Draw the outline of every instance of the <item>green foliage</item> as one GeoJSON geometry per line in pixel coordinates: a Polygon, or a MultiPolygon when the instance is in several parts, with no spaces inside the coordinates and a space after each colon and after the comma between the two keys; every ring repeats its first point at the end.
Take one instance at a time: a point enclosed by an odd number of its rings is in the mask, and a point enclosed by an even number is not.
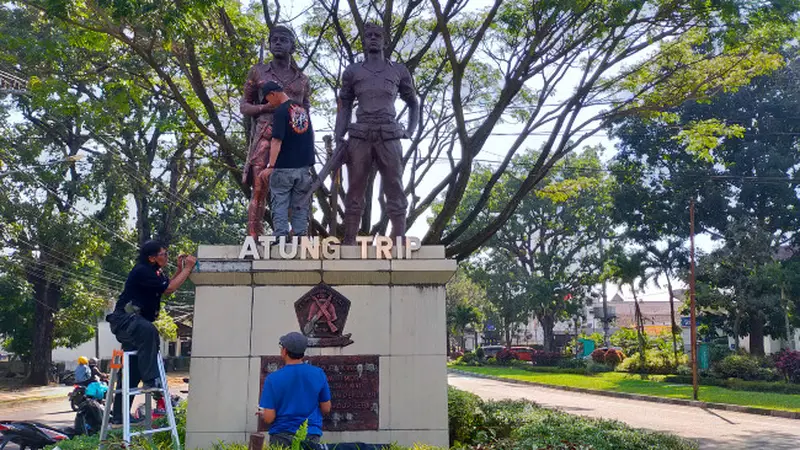
{"type": "MultiPolygon", "coordinates": [[[[541,408],[534,403],[522,400],[510,400],[483,402],[477,397],[471,397],[470,408],[477,408],[474,414],[477,419],[473,424],[473,433],[462,431],[460,435],[469,436],[471,440],[455,442],[467,446],[488,446],[500,448],[557,448],[567,442],[581,447],[563,447],[566,448],[582,448],[602,450],[638,450],[642,449],[677,450],[697,449],[696,444],[671,435],[633,429],[619,422],[586,418],[541,408]]],[[[448,394],[449,398],[462,398],[463,393],[450,387],[448,394]]],[[[450,427],[451,441],[454,429],[450,427]]],[[[450,410],[452,421],[453,409],[450,410]]]]}
{"type": "Polygon", "coordinates": [[[448,387],[448,426],[450,437],[450,446],[455,445],[458,443],[467,443],[472,442],[477,433],[477,429],[482,420],[482,413],[480,408],[482,404],[480,397],[471,393],[458,390],[452,387],[448,387]]]}
{"type": "MultiPolygon", "coordinates": [[[[667,352],[661,351],[657,349],[648,349],[644,358],[638,353],[634,353],[629,356],[617,366],[617,370],[631,373],[652,374],[670,374],[675,372],[677,366],[673,357],[671,350],[667,352]]],[[[680,355],[678,359],[678,364],[686,364],[688,361],[688,355],[680,355]]]]}
{"type": "MultiPolygon", "coordinates": [[[[597,274],[604,265],[598,256],[598,242],[612,231],[608,218],[611,185],[600,169],[599,149],[587,148],[582,152],[556,166],[535,193],[522,199],[507,224],[488,240],[486,250],[470,259],[472,277],[486,289],[487,297],[494,307],[496,322],[503,331],[506,343],[518,323],[526,321],[531,313],[543,324],[546,348],[554,350],[553,327],[556,322],[580,316],[584,306],[596,297],[591,287],[599,280],[597,274]]],[[[540,155],[529,150],[513,160],[509,176],[501,177],[487,207],[474,220],[474,227],[478,229],[498,214],[504,198],[514,191],[540,155]]],[[[483,195],[483,183],[492,176],[489,167],[478,167],[478,178],[467,186],[464,206],[458,208],[452,227],[457,227],[468,219],[470,205],[483,195]]]]}
{"type": "Polygon", "coordinates": [[[776,381],[781,378],[774,369],[765,366],[765,360],[756,357],[744,354],[734,354],[726,357],[712,366],[712,373],[717,376],[724,379],[729,378],[736,378],[748,381],[776,381]]]}
{"type": "Polygon", "coordinates": [[[624,354],[629,355],[638,352],[639,346],[638,337],[635,330],[628,328],[622,328],[611,335],[610,340],[612,346],[621,348],[624,354]]]}

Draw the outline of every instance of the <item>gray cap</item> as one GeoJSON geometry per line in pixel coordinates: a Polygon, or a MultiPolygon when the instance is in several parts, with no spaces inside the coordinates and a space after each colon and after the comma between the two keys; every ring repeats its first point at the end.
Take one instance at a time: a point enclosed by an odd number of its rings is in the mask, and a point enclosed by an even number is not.
{"type": "Polygon", "coordinates": [[[298,355],[304,353],[308,345],[308,341],[307,337],[302,334],[298,332],[291,332],[279,338],[279,344],[289,352],[298,355]]]}

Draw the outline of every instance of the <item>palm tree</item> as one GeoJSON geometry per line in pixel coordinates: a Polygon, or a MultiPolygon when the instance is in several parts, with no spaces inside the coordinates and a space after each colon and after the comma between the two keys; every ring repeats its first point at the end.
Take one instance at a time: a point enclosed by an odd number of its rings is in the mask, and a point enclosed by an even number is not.
{"type": "Polygon", "coordinates": [[[631,290],[634,298],[635,310],[635,322],[639,347],[640,360],[642,369],[646,366],[646,355],[645,357],[646,343],[644,333],[644,323],[638,300],[636,281],[643,278],[645,274],[644,256],[640,253],[626,254],[621,250],[614,259],[615,271],[613,277],[617,282],[620,288],[627,285],[631,290]]]}
{"type": "Polygon", "coordinates": [[[672,281],[677,267],[686,267],[688,258],[687,252],[680,241],[672,239],[667,242],[666,248],[662,250],[653,245],[646,246],[646,255],[644,260],[644,264],[649,273],[643,278],[640,286],[643,288],[648,279],[652,280],[657,288],[661,288],[659,280],[662,276],[666,279],[666,284],[668,291],[670,304],[671,330],[674,357],[676,367],[679,363],[679,352],[677,340],[677,334],[680,330],[675,319],[674,292],[672,281]]]}

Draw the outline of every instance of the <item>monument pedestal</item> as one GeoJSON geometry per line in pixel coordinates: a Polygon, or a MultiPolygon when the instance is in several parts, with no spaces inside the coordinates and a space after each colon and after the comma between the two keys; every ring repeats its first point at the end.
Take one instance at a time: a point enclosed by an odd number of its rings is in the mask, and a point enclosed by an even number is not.
{"type": "Polygon", "coordinates": [[[312,347],[307,350],[308,362],[322,367],[328,375],[332,393],[333,413],[325,420],[323,442],[420,443],[446,447],[448,443],[447,412],[445,284],[456,270],[456,261],[444,259],[444,247],[423,247],[411,253],[410,259],[378,259],[372,246],[363,260],[360,247],[341,247],[340,259],[281,259],[277,248],[273,246],[271,259],[239,260],[240,246],[199,246],[198,266],[191,278],[196,287],[187,425],[187,449],[208,448],[216,441],[247,442],[250,433],[260,431],[256,412],[264,375],[279,368],[278,337],[292,331],[301,331],[307,319],[311,290],[337,293],[349,302],[340,334],[349,336],[345,347],[312,347]]]}

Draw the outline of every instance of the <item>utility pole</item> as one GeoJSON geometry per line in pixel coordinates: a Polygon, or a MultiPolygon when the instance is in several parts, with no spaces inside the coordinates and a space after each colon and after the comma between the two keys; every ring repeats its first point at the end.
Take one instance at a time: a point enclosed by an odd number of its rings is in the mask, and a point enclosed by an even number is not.
{"type": "Polygon", "coordinates": [[[693,400],[698,401],[698,374],[697,341],[696,309],[695,286],[695,216],[694,212],[695,208],[695,201],[693,197],[690,202],[690,298],[690,310],[691,350],[692,370],[693,392],[693,400]]]}
{"type": "MultiPolygon", "coordinates": [[[[607,281],[604,276],[602,287],[602,298],[603,318],[602,320],[603,326],[604,344],[606,348],[610,348],[610,329],[608,313],[607,296],[607,281]]],[[[601,260],[605,267],[605,256],[604,241],[602,237],[600,239],[600,246],[601,260]]]]}

